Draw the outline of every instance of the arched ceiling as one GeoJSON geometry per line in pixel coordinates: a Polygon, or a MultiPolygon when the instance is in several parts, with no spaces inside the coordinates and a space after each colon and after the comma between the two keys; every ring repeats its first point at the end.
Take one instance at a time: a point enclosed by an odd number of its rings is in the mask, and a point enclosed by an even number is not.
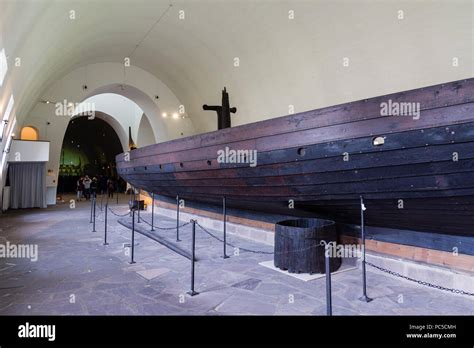
{"type": "Polygon", "coordinates": [[[198,132],[214,130],[216,126],[215,114],[201,111],[201,105],[220,103],[220,91],[225,84],[230,94],[231,104],[239,109],[233,120],[235,125],[288,114],[290,105],[294,105],[296,112],[367,97],[449,81],[473,76],[472,49],[472,2],[468,0],[427,2],[314,0],[272,1],[231,0],[170,1],[154,0],[17,0],[0,0],[0,48],[5,47],[10,68],[7,75],[7,82],[2,88],[0,102],[5,100],[8,88],[15,94],[17,117],[21,119],[27,116],[43,91],[50,85],[78,67],[99,62],[122,62],[129,56],[132,65],[148,71],[164,82],[184,104],[198,132]],[[13,59],[21,57],[21,66],[13,68],[13,59]],[[344,57],[350,58],[350,67],[343,67],[342,61],[344,57]],[[452,67],[452,57],[459,58],[459,67],[452,67]],[[240,61],[240,67],[233,66],[236,56],[240,61]],[[397,18],[400,10],[404,12],[404,19],[397,18]],[[294,19],[289,18],[290,11],[294,11],[294,19]]]}

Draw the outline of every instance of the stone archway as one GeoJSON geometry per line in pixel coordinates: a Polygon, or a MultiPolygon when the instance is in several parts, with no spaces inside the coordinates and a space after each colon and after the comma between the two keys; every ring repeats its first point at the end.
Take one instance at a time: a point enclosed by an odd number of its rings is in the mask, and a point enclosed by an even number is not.
{"type": "Polygon", "coordinates": [[[115,156],[123,151],[123,147],[118,135],[110,124],[102,118],[97,117],[93,119],[83,116],[80,116],[72,118],[65,133],[61,150],[58,178],[58,190],[60,193],[71,192],[75,190],[75,184],[79,177],[86,175],[92,178],[97,177],[99,184],[108,179],[117,177],[115,166],[115,156]]]}
{"type": "Polygon", "coordinates": [[[97,88],[90,92],[82,101],[86,101],[90,98],[103,94],[107,94],[108,93],[123,96],[139,106],[143,110],[144,116],[148,118],[148,123],[151,127],[153,132],[155,142],[162,140],[167,138],[164,125],[160,116],[161,115],[161,111],[155,102],[145,93],[136,87],[126,84],[109,84],[97,88]]]}

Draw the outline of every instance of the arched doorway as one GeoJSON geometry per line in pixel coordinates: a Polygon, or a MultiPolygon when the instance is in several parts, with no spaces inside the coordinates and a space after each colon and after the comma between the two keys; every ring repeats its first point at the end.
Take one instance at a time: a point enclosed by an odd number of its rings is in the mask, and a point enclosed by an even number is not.
{"type": "Polygon", "coordinates": [[[66,130],[61,150],[58,183],[58,193],[74,192],[76,188],[76,182],[82,176],[88,175],[91,178],[97,177],[99,190],[105,190],[108,177],[117,180],[117,175],[115,165],[115,156],[123,151],[122,145],[118,136],[114,129],[105,121],[99,118],[89,119],[83,116],[74,118],[70,121],[66,130]]]}

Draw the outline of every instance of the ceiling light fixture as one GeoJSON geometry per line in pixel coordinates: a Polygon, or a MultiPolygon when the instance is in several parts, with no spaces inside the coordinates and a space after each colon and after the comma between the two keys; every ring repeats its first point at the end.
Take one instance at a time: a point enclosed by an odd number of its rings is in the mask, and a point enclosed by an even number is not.
{"type": "Polygon", "coordinates": [[[50,100],[41,100],[40,102],[44,104],[56,104],[56,103],[50,100]]]}
{"type": "Polygon", "coordinates": [[[162,112],[162,117],[164,118],[168,118],[166,117],[168,116],[166,112],[164,112],[163,114],[162,112]]]}

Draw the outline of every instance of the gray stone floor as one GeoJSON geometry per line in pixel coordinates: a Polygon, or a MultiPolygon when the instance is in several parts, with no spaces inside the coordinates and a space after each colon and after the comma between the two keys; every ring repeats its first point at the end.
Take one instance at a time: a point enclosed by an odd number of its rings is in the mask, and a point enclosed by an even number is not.
{"type": "MultiPolygon", "coordinates": [[[[196,289],[200,294],[191,298],[186,293],[190,288],[190,261],[143,235],[136,234],[135,264],[131,265],[128,245],[131,241],[131,232],[117,223],[118,217],[109,213],[109,245],[103,246],[103,212],[98,211],[97,233],[91,232],[89,202],[78,202],[73,210],[67,202],[51,208],[9,212],[0,217],[0,243],[38,244],[39,256],[36,263],[26,259],[0,259],[0,315],[46,315],[50,314],[109,315],[325,315],[325,278],[305,282],[261,266],[259,262],[271,260],[272,256],[240,251],[239,255],[233,255],[234,250],[229,248],[230,259],[222,259],[222,244],[198,229],[197,238],[196,289]]],[[[368,293],[375,300],[366,304],[357,299],[361,294],[360,269],[333,275],[333,315],[444,315],[451,314],[474,315],[474,300],[469,298],[421,286],[368,269],[368,293]]],[[[244,248],[269,251],[272,247],[229,235],[230,242],[244,248]]],[[[181,246],[190,248],[191,224],[181,229],[181,246]]],[[[118,213],[126,213],[125,196],[120,205],[111,202],[111,208],[118,213]]],[[[175,226],[175,221],[159,216],[157,224],[163,227],[175,226]]],[[[173,241],[175,230],[156,232],[173,241]]],[[[149,214],[142,215],[150,221],[149,214]]],[[[219,231],[212,232],[220,236],[219,231]]]]}

